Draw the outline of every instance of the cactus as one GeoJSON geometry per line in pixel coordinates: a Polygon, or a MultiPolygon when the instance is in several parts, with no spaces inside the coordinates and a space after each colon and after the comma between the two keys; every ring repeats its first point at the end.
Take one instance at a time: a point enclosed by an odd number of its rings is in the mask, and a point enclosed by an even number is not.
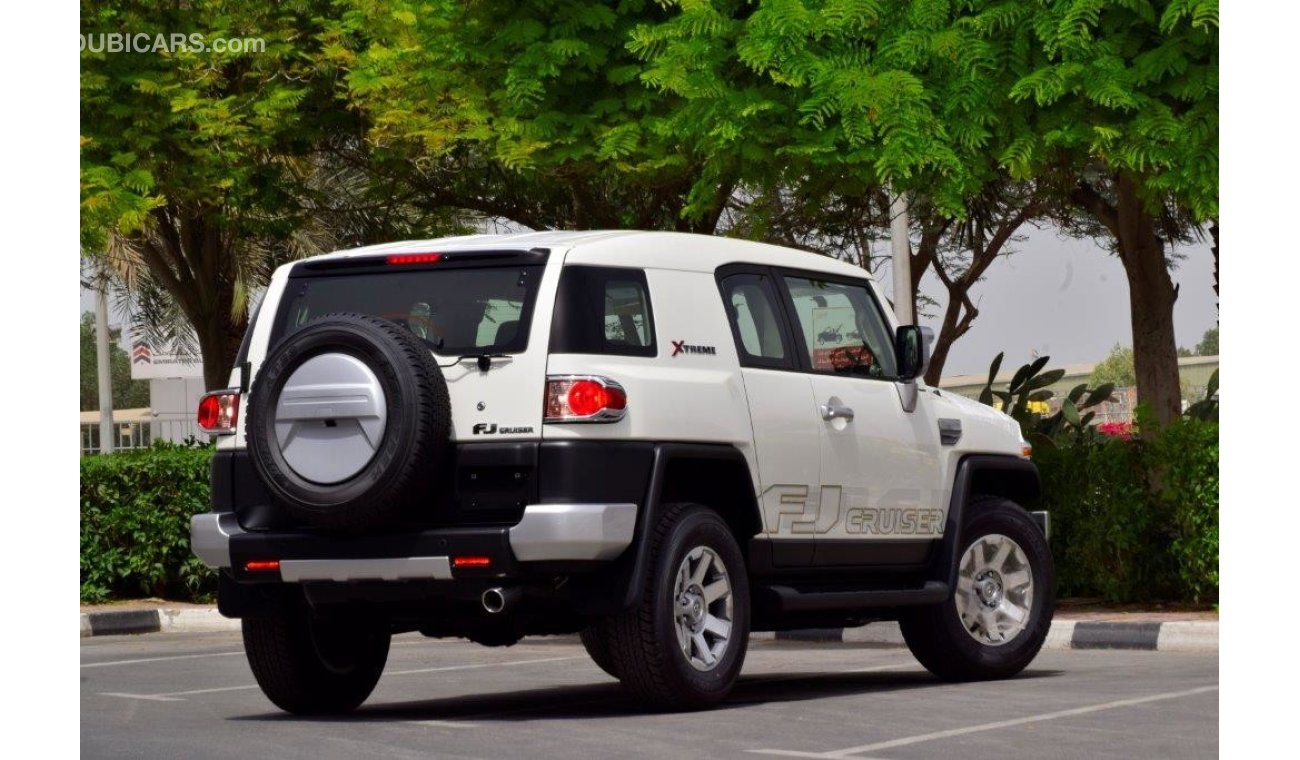
{"type": "Polygon", "coordinates": [[[1105,383],[1091,390],[1085,382],[1073,388],[1067,395],[1058,411],[1050,415],[1044,415],[1033,410],[1031,402],[1046,402],[1056,395],[1048,387],[1060,380],[1066,372],[1062,369],[1043,371],[1050,357],[1040,357],[1018,369],[1005,390],[995,389],[994,384],[1004,356],[1000,352],[991,364],[987,382],[979,396],[980,402],[993,407],[995,399],[1002,401],[1002,409],[1019,423],[1026,439],[1038,444],[1045,443],[1050,444],[1067,429],[1081,435],[1087,431],[1097,412],[1088,409],[1110,399],[1114,388],[1114,383],[1105,383]]]}

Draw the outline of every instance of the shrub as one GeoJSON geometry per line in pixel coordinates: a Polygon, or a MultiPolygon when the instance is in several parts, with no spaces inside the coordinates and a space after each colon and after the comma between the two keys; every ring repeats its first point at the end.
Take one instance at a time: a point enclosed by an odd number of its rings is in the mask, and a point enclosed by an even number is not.
{"type": "Polygon", "coordinates": [[[1052,511],[1054,556],[1057,564],[1058,593],[1064,596],[1098,596],[1115,603],[1159,600],[1214,601],[1218,590],[1218,424],[1185,418],[1147,437],[1072,436],[1060,446],[1036,449],[1035,458],[1043,480],[1045,507],[1052,511]]]}
{"type": "Polygon", "coordinates": [[[205,599],[215,590],[215,574],[190,553],[189,517],[209,508],[209,470],[212,448],[160,443],[145,451],[83,457],[80,464],[81,508],[81,602],[90,603],[107,599],[152,596],[168,598],[205,599]]]}

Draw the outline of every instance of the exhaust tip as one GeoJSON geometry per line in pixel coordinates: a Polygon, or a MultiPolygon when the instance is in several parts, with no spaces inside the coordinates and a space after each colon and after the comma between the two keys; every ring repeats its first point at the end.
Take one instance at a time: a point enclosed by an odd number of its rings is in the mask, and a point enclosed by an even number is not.
{"type": "Polygon", "coordinates": [[[481,603],[484,610],[490,614],[498,614],[504,611],[507,605],[507,600],[506,593],[501,587],[494,587],[484,591],[481,597],[481,603]]]}

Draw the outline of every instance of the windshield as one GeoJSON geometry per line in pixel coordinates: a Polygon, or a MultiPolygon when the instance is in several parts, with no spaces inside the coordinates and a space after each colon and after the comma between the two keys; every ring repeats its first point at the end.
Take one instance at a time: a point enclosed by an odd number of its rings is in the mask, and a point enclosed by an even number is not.
{"type": "Polygon", "coordinates": [[[527,348],[528,328],[538,285],[544,266],[533,265],[508,267],[406,270],[379,273],[293,278],[286,293],[287,303],[281,312],[272,337],[273,342],[286,337],[321,315],[342,312],[362,313],[387,319],[406,327],[436,352],[449,355],[522,352],[527,348]]]}

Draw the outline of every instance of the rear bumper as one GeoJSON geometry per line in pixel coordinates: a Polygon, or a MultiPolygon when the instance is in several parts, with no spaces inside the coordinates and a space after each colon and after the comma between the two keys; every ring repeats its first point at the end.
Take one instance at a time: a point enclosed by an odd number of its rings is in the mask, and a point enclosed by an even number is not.
{"type": "Polygon", "coordinates": [[[513,527],[431,529],[417,533],[352,537],[334,537],[303,533],[244,531],[234,513],[206,513],[194,516],[191,522],[192,551],[209,567],[228,568],[236,580],[252,582],[448,580],[459,578],[506,578],[519,572],[521,563],[610,561],[616,558],[632,543],[638,506],[633,503],[532,504],[525,508],[523,518],[513,527]],[[488,558],[486,565],[480,561],[457,568],[457,557],[488,558]],[[248,563],[278,562],[278,567],[249,571],[248,563]]]}

